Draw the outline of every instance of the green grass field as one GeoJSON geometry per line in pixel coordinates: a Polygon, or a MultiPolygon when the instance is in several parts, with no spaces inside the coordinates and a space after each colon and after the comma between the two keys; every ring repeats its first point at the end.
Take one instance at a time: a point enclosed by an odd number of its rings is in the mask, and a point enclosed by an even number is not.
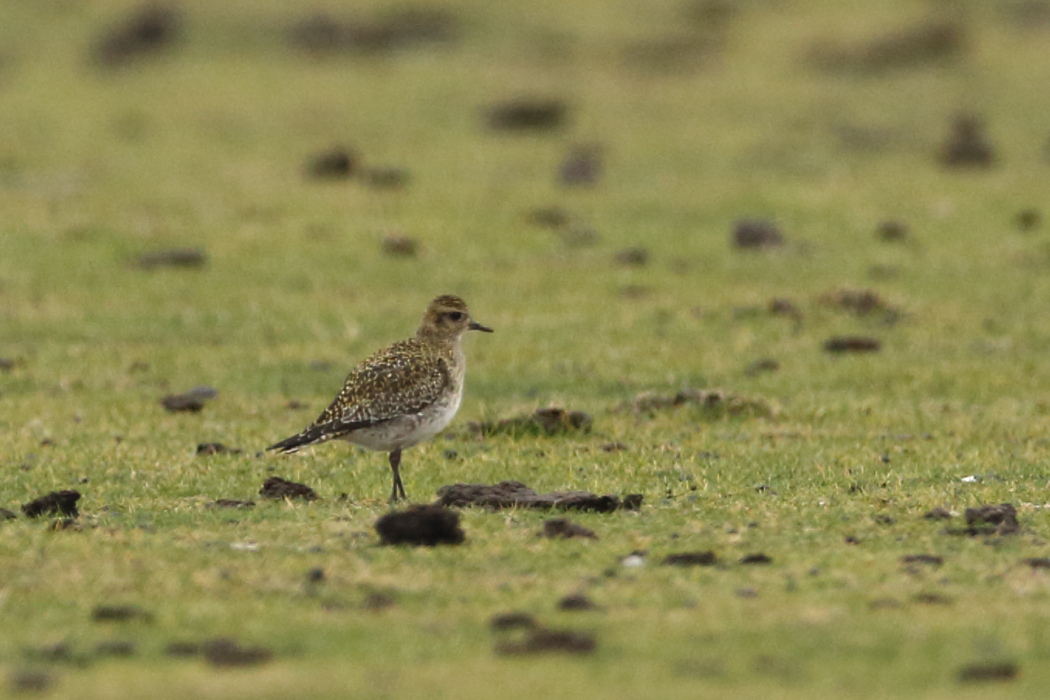
{"type": "Polygon", "coordinates": [[[1050,573],[1024,561],[1049,557],[1050,245],[1043,221],[1050,167],[1050,3],[988,0],[860,2],[809,0],[422,2],[403,39],[309,52],[288,37],[314,11],[376,27],[398,16],[387,3],[180,2],[171,43],[98,60],[99,40],[137,10],[128,2],[46,0],[0,7],[0,359],[0,505],[18,516],[0,523],[0,695],[153,698],[501,697],[1042,698],[1050,678],[1050,573]],[[463,509],[464,546],[381,547],[372,523],[389,510],[386,456],[329,443],[286,458],[259,451],[305,426],[332,399],[348,369],[378,347],[412,334],[428,300],[441,293],[460,294],[495,335],[470,334],[467,394],[448,435],[405,452],[403,474],[412,500],[428,503],[441,485],[519,480],[538,490],[645,495],[640,512],[559,514],[596,531],[599,540],[538,538],[549,512],[463,509]],[[526,612],[544,626],[594,635],[593,653],[500,654],[521,633],[492,630],[493,615],[526,612]],[[468,422],[501,420],[552,405],[590,413],[590,433],[473,436],[468,422]],[[303,173],[310,156],[342,144],[368,168],[402,168],[410,178],[401,188],[375,186],[363,175],[323,181],[303,173]],[[566,122],[552,130],[500,131],[487,126],[491,106],[517,98],[562,101],[566,122]],[[960,113],[979,115],[996,158],[991,167],[946,167],[938,158],[960,113]],[[236,669],[167,653],[169,644],[218,638],[271,652],[269,661],[236,669]],[[758,408],[740,413],[687,404],[641,413],[623,407],[644,391],[669,396],[684,388],[718,390],[758,408]],[[559,163],[577,143],[601,143],[605,169],[591,188],[559,183],[559,163]],[[69,528],[21,515],[20,505],[61,488],[80,491],[80,515],[69,528]],[[1018,534],[962,535],[967,507],[1012,503],[1021,526],[1018,534]],[[730,233],[741,218],[776,222],[785,245],[761,252],[734,248],[730,233]],[[322,501],[268,502],[256,493],[273,474],[309,484],[322,501]],[[138,256],[174,248],[200,248],[207,262],[198,268],[140,268],[138,256]],[[206,384],[219,392],[198,414],[165,412],[159,399],[206,384]],[[879,352],[830,354],[822,345],[831,336],[869,336],[881,342],[879,352]],[[843,290],[872,290],[882,307],[860,315],[833,300],[843,290]],[[663,566],[666,555],[712,550],[715,566],[663,566]],[[571,224],[556,230],[533,222],[536,210],[563,209],[571,224]],[[415,240],[415,256],[390,255],[382,244],[391,235],[415,240]],[[132,620],[96,620],[98,606],[135,606],[132,620]],[[560,611],[559,599],[583,592],[596,609],[560,611]],[[914,40],[916,27],[948,26],[948,40],[914,40]],[[202,442],[220,442],[242,452],[198,457],[202,442]],[[887,220],[907,225],[900,242],[876,235],[887,220]],[[210,507],[222,498],[256,501],[249,510],[210,507]],[[770,313],[771,299],[790,300],[795,316],[770,313]],[[643,264],[623,263],[618,252],[644,248],[643,264]],[[939,555],[942,564],[901,561],[914,554],[939,555]],[[923,518],[935,506],[953,512],[950,521],[923,518]],[[776,371],[746,372],[761,359],[775,360],[776,371]],[[757,552],[772,558],[766,566],[739,563],[757,552]],[[644,551],[641,567],[620,561],[644,551]]]}

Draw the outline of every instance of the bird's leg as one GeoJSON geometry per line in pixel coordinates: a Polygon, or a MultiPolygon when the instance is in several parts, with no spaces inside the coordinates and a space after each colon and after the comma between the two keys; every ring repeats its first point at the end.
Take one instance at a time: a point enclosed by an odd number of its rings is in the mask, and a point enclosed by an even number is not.
{"type": "Polygon", "coordinates": [[[389,454],[389,461],[393,474],[393,487],[390,502],[392,503],[396,502],[400,499],[408,499],[399,472],[401,456],[401,449],[397,448],[389,454]]]}

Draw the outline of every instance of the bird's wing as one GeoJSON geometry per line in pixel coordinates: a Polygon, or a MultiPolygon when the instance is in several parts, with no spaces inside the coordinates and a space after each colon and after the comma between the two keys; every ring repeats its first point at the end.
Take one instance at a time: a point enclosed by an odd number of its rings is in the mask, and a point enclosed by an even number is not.
{"type": "Polygon", "coordinates": [[[452,380],[447,358],[425,350],[416,339],[408,339],[378,352],[353,369],[348,376],[339,394],[314,422],[300,433],[268,448],[291,452],[305,445],[340,437],[355,430],[372,426],[402,415],[417,413],[436,401],[447,388],[452,380]]]}

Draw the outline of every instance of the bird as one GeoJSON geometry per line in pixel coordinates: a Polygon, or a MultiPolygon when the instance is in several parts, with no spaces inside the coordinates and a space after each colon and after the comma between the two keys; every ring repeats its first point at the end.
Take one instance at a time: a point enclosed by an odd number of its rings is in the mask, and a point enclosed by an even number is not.
{"type": "Polygon", "coordinates": [[[407,498],[400,473],[402,450],[428,440],[446,427],[457,412],[462,399],[465,375],[465,357],[460,343],[467,330],[493,333],[492,329],[472,320],[466,303],[456,295],[440,295],[427,306],[415,335],[376,352],[351,370],[334,400],[312,423],[300,432],[266,448],[284,454],[293,453],[304,447],[336,439],[345,440],[371,450],[387,452],[393,479],[390,503],[407,498]]]}

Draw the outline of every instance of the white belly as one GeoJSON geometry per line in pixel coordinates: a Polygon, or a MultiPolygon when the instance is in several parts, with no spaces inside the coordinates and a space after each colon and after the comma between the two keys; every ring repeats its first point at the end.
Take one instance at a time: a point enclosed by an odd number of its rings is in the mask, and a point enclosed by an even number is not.
{"type": "Polygon", "coordinates": [[[444,429],[451,421],[458,410],[462,396],[462,390],[451,394],[446,401],[436,403],[416,414],[409,414],[386,421],[374,427],[357,430],[347,435],[343,439],[368,449],[388,452],[413,446],[430,439],[444,429]]]}

